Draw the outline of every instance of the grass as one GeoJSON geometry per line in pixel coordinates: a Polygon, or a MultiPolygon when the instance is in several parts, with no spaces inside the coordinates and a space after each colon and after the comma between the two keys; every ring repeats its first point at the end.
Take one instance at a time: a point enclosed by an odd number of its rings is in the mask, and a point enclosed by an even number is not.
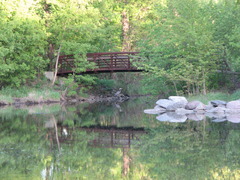
{"type": "Polygon", "coordinates": [[[47,100],[60,100],[60,93],[56,91],[48,89],[34,89],[36,90],[29,91],[28,95],[26,96],[29,98],[35,100],[40,100],[38,99],[47,100]]]}
{"type": "Polygon", "coordinates": [[[240,90],[238,90],[233,93],[232,94],[220,92],[211,92],[206,95],[200,95],[190,96],[186,98],[190,101],[197,100],[203,102],[204,104],[208,104],[209,101],[214,100],[219,100],[228,101],[226,102],[240,99],[240,90]]]}
{"type": "Polygon", "coordinates": [[[13,98],[27,98],[30,100],[36,101],[45,100],[55,100],[59,101],[61,96],[60,93],[52,89],[48,88],[30,88],[26,86],[19,88],[10,88],[12,87],[3,88],[0,92],[0,101],[11,103],[13,102],[13,98]]]}
{"type": "Polygon", "coordinates": [[[13,98],[11,96],[5,95],[0,95],[0,104],[1,102],[5,104],[9,104],[13,103],[13,98]]]}

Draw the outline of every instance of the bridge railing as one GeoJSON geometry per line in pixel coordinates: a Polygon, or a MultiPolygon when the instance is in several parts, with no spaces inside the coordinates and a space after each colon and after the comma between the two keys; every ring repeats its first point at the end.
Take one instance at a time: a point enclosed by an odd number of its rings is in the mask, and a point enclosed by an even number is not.
{"type": "MultiPolygon", "coordinates": [[[[86,73],[87,72],[91,72],[118,71],[125,71],[138,70],[133,66],[130,60],[140,52],[111,52],[109,53],[88,53],[87,56],[87,61],[95,63],[95,68],[93,69],[87,69],[86,73]]],[[[72,73],[75,67],[74,59],[74,55],[64,55],[59,57],[59,63],[60,67],[58,71],[59,74],[64,73],[72,73]]]]}

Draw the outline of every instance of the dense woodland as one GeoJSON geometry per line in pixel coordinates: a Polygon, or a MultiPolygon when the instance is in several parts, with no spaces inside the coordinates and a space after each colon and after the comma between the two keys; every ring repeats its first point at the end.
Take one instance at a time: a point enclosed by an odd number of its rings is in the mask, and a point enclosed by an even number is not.
{"type": "Polygon", "coordinates": [[[109,80],[109,75],[91,76],[90,75],[74,77],[78,84],[99,86],[109,88],[106,86],[121,86],[128,87],[128,91],[132,93],[171,94],[190,94],[205,93],[212,90],[233,90],[239,87],[240,59],[240,0],[234,0],[106,0],[0,0],[0,87],[17,87],[30,84],[41,78],[44,71],[53,71],[57,54],[75,54],[77,61],[77,72],[84,72],[86,68],[95,66],[88,63],[85,57],[85,53],[96,52],[135,51],[141,52],[142,61],[136,65],[147,70],[147,73],[133,74],[119,74],[112,76],[113,80],[109,80]]]}

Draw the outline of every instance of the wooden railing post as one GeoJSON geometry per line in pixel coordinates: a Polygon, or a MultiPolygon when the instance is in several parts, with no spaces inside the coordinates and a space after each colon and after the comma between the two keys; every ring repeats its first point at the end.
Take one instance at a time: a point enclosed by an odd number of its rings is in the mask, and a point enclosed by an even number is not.
{"type": "Polygon", "coordinates": [[[110,69],[114,68],[113,67],[113,55],[111,53],[110,58],[110,67],[111,65],[110,69]]]}
{"type": "Polygon", "coordinates": [[[128,69],[130,69],[130,54],[128,54],[128,69]]]}

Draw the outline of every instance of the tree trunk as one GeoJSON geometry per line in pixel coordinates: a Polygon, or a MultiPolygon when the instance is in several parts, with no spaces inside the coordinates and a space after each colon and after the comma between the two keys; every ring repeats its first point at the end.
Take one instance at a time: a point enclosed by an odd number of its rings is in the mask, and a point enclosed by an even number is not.
{"type": "Polygon", "coordinates": [[[54,85],[56,80],[58,69],[58,65],[61,48],[61,44],[58,51],[56,62],[55,65],[55,71],[53,79],[52,86],[54,85]]]}

